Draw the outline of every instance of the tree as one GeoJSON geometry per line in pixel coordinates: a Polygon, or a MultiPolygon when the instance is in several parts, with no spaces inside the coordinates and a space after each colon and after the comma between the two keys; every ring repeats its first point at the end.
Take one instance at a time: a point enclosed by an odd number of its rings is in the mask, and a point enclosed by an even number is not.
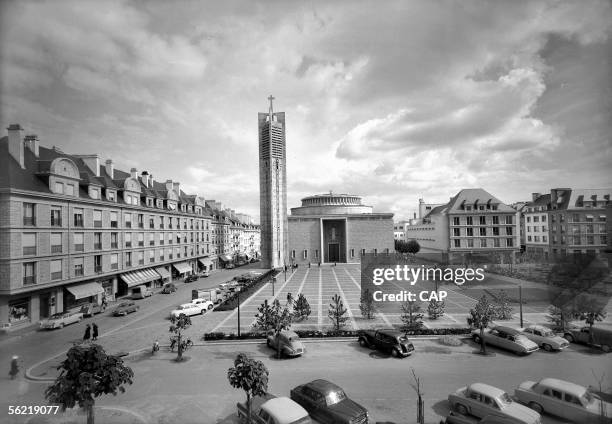
{"type": "Polygon", "coordinates": [[[186,341],[183,340],[182,332],[192,325],[190,317],[182,313],[177,317],[173,315],[170,320],[172,324],[169,329],[170,332],[174,334],[174,336],[172,336],[176,341],[178,349],[178,355],[176,359],[178,361],[182,361],[183,357],[183,352],[189,347],[186,341]]]}
{"type": "Polygon", "coordinates": [[[559,330],[565,330],[567,320],[571,318],[571,312],[566,308],[562,308],[552,305],[548,308],[548,313],[545,318],[552,324],[554,329],[559,330]]]}
{"type": "Polygon", "coordinates": [[[234,362],[234,367],[228,369],[228,379],[231,386],[245,391],[247,398],[247,424],[251,424],[251,403],[252,397],[265,395],[268,388],[268,382],[269,372],[263,362],[251,359],[245,353],[239,353],[234,362]]]}
{"type": "Polygon", "coordinates": [[[124,365],[120,357],[107,354],[99,344],[80,344],[72,347],[67,353],[67,357],[57,369],[62,371],[54,383],[45,390],[45,398],[52,403],[61,404],[62,412],[77,405],[87,411],[87,424],[94,424],[94,412],[95,398],[102,395],[124,393],[126,384],[132,384],[133,373],[132,369],[124,365]]]}
{"type": "Polygon", "coordinates": [[[502,320],[508,320],[512,318],[513,309],[510,305],[510,300],[507,294],[504,290],[500,290],[499,295],[495,299],[495,318],[502,320]]]}
{"type": "Polygon", "coordinates": [[[445,311],[445,303],[444,301],[440,301],[433,299],[431,299],[428,306],[428,312],[429,318],[434,320],[444,315],[445,311]]]}
{"type": "Polygon", "coordinates": [[[420,250],[420,244],[414,239],[407,242],[407,253],[415,254],[419,252],[420,250]]]}
{"type": "Polygon", "coordinates": [[[592,328],[596,322],[604,320],[607,314],[605,310],[605,305],[598,299],[593,298],[593,296],[584,294],[578,296],[574,305],[573,313],[579,320],[583,320],[589,327],[589,343],[593,343],[593,333],[592,328]]]}
{"type": "Polygon", "coordinates": [[[423,398],[424,394],[422,391],[420,377],[417,377],[415,372],[413,368],[411,368],[412,375],[416,383],[411,385],[417,394],[417,424],[424,424],[424,403],[423,398]]]}
{"type": "Polygon", "coordinates": [[[362,293],[359,306],[362,316],[367,319],[373,319],[375,310],[373,298],[370,289],[365,289],[362,293]]]}
{"type": "Polygon", "coordinates": [[[301,292],[297,298],[294,308],[293,314],[294,318],[300,320],[307,319],[311,313],[311,309],[309,304],[305,296],[301,292]]]}
{"type": "Polygon", "coordinates": [[[408,249],[407,242],[402,240],[394,240],[394,247],[396,251],[396,252],[403,253],[409,253],[408,249]]]}
{"type": "Polygon", "coordinates": [[[332,322],[334,327],[334,331],[339,331],[345,324],[348,319],[350,318],[345,315],[349,312],[344,305],[339,295],[335,294],[332,298],[328,312],[328,316],[332,322]]]}
{"type": "Polygon", "coordinates": [[[402,313],[400,317],[402,323],[401,330],[407,334],[414,331],[420,329],[423,325],[422,319],[424,314],[420,313],[421,309],[420,303],[416,301],[405,301],[401,306],[402,313]]]}
{"type": "Polygon", "coordinates": [[[493,319],[495,316],[495,308],[490,303],[484,294],[473,309],[470,309],[469,314],[470,314],[467,318],[467,324],[474,328],[480,329],[481,353],[486,355],[486,344],[484,338],[484,330],[493,319]]]}
{"type": "MultiPolygon", "coordinates": [[[[274,330],[275,340],[278,340],[281,331],[289,329],[291,325],[292,321],[292,314],[288,307],[289,306],[282,307],[279,300],[277,298],[272,305],[271,312],[271,318],[272,330],[274,330]]],[[[281,350],[277,347],[277,358],[280,358],[281,354],[281,350]]]]}
{"type": "Polygon", "coordinates": [[[256,320],[253,324],[254,328],[261,330],[265,332],[273,328],[274,325],[272,317],[273,312],[271,307],[267,300],[265,300],[258,309],[258,312],[255,316],[256,320]]]}

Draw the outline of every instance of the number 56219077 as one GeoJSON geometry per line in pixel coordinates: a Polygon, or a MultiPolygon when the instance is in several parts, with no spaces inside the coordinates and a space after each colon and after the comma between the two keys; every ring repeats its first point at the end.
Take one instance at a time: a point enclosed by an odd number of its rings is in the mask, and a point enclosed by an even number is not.
{"type": "Polygon", "coordinates": [[[8,415],[34,415],[57,414],[59,407],[58,405],[20,405],[16,406],[10,405],[8,407],[8,415]]]}

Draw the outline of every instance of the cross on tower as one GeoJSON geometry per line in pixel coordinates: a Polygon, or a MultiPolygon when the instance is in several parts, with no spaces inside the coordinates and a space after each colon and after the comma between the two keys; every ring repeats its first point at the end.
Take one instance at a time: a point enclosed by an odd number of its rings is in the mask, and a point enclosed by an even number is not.
{"type": "Polygon", "coordinates": [[[271,94],[268,98],[269,102],[270,102],[269,113],[271,116],[273,113],[273,100],[275,99],[271,94]]]}

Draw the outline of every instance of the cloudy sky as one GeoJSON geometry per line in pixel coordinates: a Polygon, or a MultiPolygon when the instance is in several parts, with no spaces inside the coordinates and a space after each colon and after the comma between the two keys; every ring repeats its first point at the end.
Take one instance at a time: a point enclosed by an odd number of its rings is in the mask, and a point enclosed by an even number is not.
{"type": "Polygon", "coordinates": [[[412,216],[420,197],[429,202],[444,202],[462,188],[482,187],[507,203],[530,198],[530,192],[544,192],[555,186],[600,188],[612,186],[612,2],[608,1],[279,1],[12,1],[1,1],[0,36],[1,124],[20,123],[28,133],[39,134],[42,146],[57,146],[69,153],[99,153],[102,160],[112,158],[120,169],[149,170],[158,181],[177,180],[187,192],[222,201],[226,206],[257,217],[259,213],[257,113],[268,111],[268,95],[275,95],[275,110],[287,113],[288,204],[297,207],[302,196],[331,191],[359,194],[378,211],[393,211],[398,219],[412,216]]]}

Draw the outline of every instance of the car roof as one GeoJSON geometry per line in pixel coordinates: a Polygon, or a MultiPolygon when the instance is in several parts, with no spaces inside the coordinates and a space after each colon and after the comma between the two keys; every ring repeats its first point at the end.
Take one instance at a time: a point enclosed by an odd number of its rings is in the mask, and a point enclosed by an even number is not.
{"type": "Polygon", "coordinates": [[[404,336],[405,333],[396,329],[379,329],[375,331],[378,331],[379,333],[383,333],[383,334],[395,337],[399,337],[404,336]]]}
{"type": "Polygon", "coordinates": [[[193,304],[191,303],[187,303],[179,305],[179,308],[188,308],[193,307],[193,304]]]}
{"type": "Polygon", "coordinates": [[[544,331],[548,331],[551,330],[550,328],[542,325],[533,324],[535,325],[530,325],[524,328],[526,329],[530,328],[536,330],[544,331]]]}
{"type": "Polygon", "coordinates": [[[491,329],[493,329],[509,334],[519,334],[520,332],[520,331],[514,328],[505,326],[496,326],[491,329]]]}
{"type": "Polygon", "coordinates": [[[329,381],[322,379],[318,379],[310,382],[305,385],[313,389],[322,393],[326,393],[330,391],[343,390],[339,386],[329,381]]]}
{"type": "Polygon", "coordinates": [[[558,379],[552,378],[544,378],[538,382],[538,385],[541,385],[572,394],[578,397],[582,396],[585,392],[586,388],[577,384],[570,382],[558,379]]]}
{"type": "Polygon", "coordinates": [[[504,391],[500,389],[490,385],[483,383],[474,383],[469,386],[469,390],[492,396],[497,398],[505,393],[504,391]]]}
{"type": "Polygon", "coordinates": [[[269,400],[262,404],[261,408],[278,419],[278,424],[289,424],[300,419],[308,416],[308,412],[304,408],[294,401],[287,397],[277,397],[269,400]]]}
{"type": "Polygon", "coordinates": [[[283,330],[279,333],[282,337],[291,338],[299,338],[299,336],[294,331],[290,330],[283,330]]]}

